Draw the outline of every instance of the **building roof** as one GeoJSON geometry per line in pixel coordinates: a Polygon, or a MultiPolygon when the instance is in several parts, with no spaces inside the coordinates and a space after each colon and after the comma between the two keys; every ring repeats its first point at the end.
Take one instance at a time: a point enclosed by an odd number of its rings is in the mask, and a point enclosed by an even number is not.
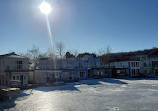
{"type": "Polygon", "coordinates": [[[0,58],[8,57],[15,58],[27,58],[22,56],[21,56],[17,54],[14,52],[6,54],[3,55],[0,55],[0,58]]]}

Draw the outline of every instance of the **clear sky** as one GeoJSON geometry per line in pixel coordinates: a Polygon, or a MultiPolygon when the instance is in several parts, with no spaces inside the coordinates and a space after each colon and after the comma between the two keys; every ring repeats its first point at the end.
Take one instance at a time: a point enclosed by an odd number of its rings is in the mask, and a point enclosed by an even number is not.
{"type": "MultiPolygon", "coordinates": [[[[139,50],[144,49],[148,49],[154,47],[158,47],[158,0],[45,0],[50,3],[53,9],[49,17],[53,39],[53,42],[60,41],[64,43],[66,50],[78,50],[78,52],[97,52],[97,50],[105,47],[109,44],[112,48],[112,52],[121,52],[139,50]]],[[[42,0],[0,0],[0,54],[8,53],[9,52],[14,51],[18,53],[24,52],[31,48],[34,45],[40,48],[41,51],[47,50],[49,47],[49,42],[46,23],[45,17],[38,8],[42,0]]]]}

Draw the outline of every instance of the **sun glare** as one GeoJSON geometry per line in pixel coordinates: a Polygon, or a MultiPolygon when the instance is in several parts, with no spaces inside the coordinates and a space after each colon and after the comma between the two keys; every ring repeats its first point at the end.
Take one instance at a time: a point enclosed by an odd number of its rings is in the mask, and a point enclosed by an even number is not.
{"type": "Polygon", "coordinates": [[[39,7],[41,12],[47,15],[48,14],[50,13],[52,9],[50,4],[46,2],[42,2],[39,7]]]}

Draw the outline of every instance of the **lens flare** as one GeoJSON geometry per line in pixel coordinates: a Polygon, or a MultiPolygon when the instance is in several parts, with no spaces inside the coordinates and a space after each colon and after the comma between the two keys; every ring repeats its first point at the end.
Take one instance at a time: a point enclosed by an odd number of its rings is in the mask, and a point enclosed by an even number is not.
{"type": "Polygon", "coordinates": [[[53,40],[52,36],[50,23],[49,18],[48,16],[52,9],[51,5],[44,0],[43,1],[40,5],[39,8],[41,12],[45,14],[47,27],[48,35],[50,48],[52,55],[53,53],[53,40]]]}
{"type": "Polygon", "coordinates": [[[47,14],[46,16],[46,20],[48,33],[49,40],[51,48],[52,53],[53,51],[53,40],[51,30],[49,19],[47,14]]]}
{"type": "Polygon", "coordinates": [[[41,3],[39,7],[42,13],[46,14],[46,15],[50,13],[52,9],[50,4],[44,1],[44,2],[41,3]]]}

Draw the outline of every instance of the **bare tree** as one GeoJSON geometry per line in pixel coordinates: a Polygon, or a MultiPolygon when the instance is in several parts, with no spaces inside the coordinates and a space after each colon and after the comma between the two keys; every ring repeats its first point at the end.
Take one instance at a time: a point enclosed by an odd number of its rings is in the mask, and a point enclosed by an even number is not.
{"type": "Polygon", "coordinates": [[[98,55],[102,56],[100,55],[106,55],[111,53],[111,48],[108,44],[106,47],[107,48],[102,48],[98,50],[98,55]]]}
{"type": "Polygon", "coordinates": [[[76,50],[75,50],[71,52],[76,58],[79,53],[77,50],[76,50]]]}
{"type": "Polygon", "coordinates": [[[47,57],[52,58],[50,59],[55,59],[56,57],[55,51],[51,51],[53,50],[49,48],[45,53],[46,53],[47,57]]]}
{"type": "Polygon", "coordinates": [[[56,47],[58,55],[60,58],[63,58],[65,46],[64,45],[62,42],[56,42],[56,47]]]}
{"type": "Polygon", "coordinates": [[[42,54],[39,49],[40,48],[38,48],[35,46],[33,46],[31,50],[30,48],[26,53],[20,54],[22,55],[29,58],[29,59],[31,63],[30,68],[32,69],[36,69],[38,66],[38,61],[39,57],[43,57],[46,55],[42,55],[42,54]]]}
{"type": "Polygon", "coordinates": [[[111,52],[111,48],[108,44],[106,47],[106,54],[110,54],[111,52]]]}
{"type": "Polygon", "coordinates": [[[103,49],[103,48],[99,50],[98,51],[98,55],[99,55],[101,60],[101,64],[103,64],[103,65],[108,63],[108,62],[110,59],[111,53],[110,55],[111,51],[111,47],[108,45],[107,44],[106,48],[103,49]]]}
{"type": "Polygon", "coordinates": [[[74,50],[67,50],[67,52],[70,52],[74,57],[78,57],[77,56],[79,53],[76,49],[74,50]]]}

